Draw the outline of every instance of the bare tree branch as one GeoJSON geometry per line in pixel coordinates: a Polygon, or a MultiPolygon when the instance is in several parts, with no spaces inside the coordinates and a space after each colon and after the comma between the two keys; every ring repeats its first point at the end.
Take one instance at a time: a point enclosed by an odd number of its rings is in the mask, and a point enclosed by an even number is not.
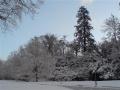
{"type": "Polygon", "coordinates": [[[0,0],[0,27],[6,27],[3,29],[4,31],[7,26],[7,29],[11,28],[11,26],[16,26],[17,24],[22,18],[24,14],[30,15],[34,15],[36,12],[40,7],[40,6],[43,2],[43,0],[0,0]]]}

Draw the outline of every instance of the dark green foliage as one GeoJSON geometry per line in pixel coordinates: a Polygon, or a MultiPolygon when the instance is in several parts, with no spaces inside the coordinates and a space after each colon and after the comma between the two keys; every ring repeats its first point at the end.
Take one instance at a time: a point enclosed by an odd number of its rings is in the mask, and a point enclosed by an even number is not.
{"type": "Polygon", "coordinates": [[[77,24],[75,27],[76,27],[76,31],[75,35],[77,42],[80,47],[80,50],[81,48],[82,52],[86,52],[86,51],[90,52],[93,51],[94,46],[94,42],[95,42],[93,38],[93,36],[91,32],[91,31],[93,28],[90,23],[91,19],[89,15],[89,13],[87,9],[83,6],[81,6],[77,14],[77,19],[78,17],[77,24]]]}

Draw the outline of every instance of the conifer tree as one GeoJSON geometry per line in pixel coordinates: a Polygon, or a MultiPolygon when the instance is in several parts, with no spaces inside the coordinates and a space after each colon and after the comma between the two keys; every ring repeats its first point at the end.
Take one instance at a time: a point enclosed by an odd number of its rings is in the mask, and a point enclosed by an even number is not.
{"type": "Polygon", "coordinates": [[[91,31],[93,28],[90,23],[91,19],[89,15],[89,13],[87,9],[83,6],[81,6],[78,12],[76,17],[78,18],[77,23],[78,24],[74,27],[76,27],[76,31],[75,36],[79,46],[80,46],[80,50],[83,52],[87,52],[85,51],[91,52],[93,49],[95,45],[94,44],[95,40],[94,42],[93,36],[91,32],[91,31]]]}

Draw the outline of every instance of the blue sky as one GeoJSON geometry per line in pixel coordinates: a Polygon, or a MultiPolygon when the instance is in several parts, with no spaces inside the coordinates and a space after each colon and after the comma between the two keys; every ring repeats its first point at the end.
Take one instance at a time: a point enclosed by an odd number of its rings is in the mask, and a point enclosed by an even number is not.
{"type": "Polygon", "coordinates": [[[72,41],[74,37],[73,37],[75,30],[74,26],[76,25],[76,20],[77,22],[76,15],[78,10],[81,5],[85,5],[88,9],[90,13],[90,15],[92,19],[92,26],[94,27],[93,34],[97,42],[101,42],[104,35],[105,34],[100,31],[103,29],[104,22],[106,18],[110,17],[111,13],[112,14],[119,17],[120,15],[120,8],[118,5],[119,0],[45,0],[45,3],[42,5],[40,11],[39,9],[39,14],[35,15],[34,19],[30,19],[32,18],[28,16],[25,16],[18,26],[11,32],[4,33],[0,33],[0,58],[2,59],[6,59],[11,52],[16,50],[21,46],[26,45],[29,40],[35,36],[38,36],[43,35],[47,33],[51,33],[55,34],[59,37],[63,35],[66,35],[68,40],[71,41],[72,41]]]}

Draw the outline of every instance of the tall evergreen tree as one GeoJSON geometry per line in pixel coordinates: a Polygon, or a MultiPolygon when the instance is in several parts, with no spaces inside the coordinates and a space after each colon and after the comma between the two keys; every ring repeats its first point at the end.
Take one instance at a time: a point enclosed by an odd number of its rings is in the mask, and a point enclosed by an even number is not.
{"type": "Polygon", "coordinates": [[[75,36],[77,40],[78,44],[79,46],[80,44],[80,50],[83,52],[87,52],[85,51],[91,52],[93,50],[94,46],[94,42],[95,42],[93,38],[93,36],[91,32],[91,31],[93,28],[90,23],[91,19],[89,15],[89,13],[87,9],[83,6],[81,6],[78,12],[76,17],[78,18],[77,23],[78,24],[74,27],[76,27],[76,31],[75,36]]]}

